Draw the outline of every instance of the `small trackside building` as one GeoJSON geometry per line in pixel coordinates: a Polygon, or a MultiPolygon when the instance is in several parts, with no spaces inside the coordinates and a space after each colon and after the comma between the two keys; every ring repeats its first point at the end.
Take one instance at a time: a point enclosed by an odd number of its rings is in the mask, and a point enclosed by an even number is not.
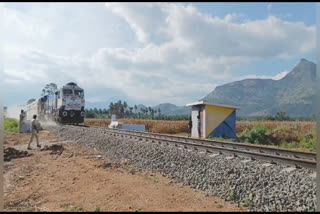
{"type": "Polygon", "coordinates": [[[236,109],[240,109],[237,107],[220,104],[209,103],[203,100],[185,105],[192,108],[191,114],[192,126],[191,133],[191,137],[205,138],[214,137],[221,137],[236,138],[236,109]],[[198,116],[200,119],[200,135],[199,137],[198,122],[198,116]]]}

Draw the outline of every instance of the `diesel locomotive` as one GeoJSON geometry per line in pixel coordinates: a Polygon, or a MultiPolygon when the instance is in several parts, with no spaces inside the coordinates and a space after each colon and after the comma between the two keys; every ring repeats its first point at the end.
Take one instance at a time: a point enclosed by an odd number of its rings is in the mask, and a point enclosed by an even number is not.
{"type": "Polygon", "coordinates": [[[85,107],[84,90],[75,83],[71,82],[65,85],[55,92],[54,94],[46,95],[31,103],[26,106],[25,108],[27,120],[32,120],[32,116],[35,114],[38,115],[38,120],[53,120],[60,123],[65,124],[78,124],[84,122],[85,110],[84,112],[85,107]]]}

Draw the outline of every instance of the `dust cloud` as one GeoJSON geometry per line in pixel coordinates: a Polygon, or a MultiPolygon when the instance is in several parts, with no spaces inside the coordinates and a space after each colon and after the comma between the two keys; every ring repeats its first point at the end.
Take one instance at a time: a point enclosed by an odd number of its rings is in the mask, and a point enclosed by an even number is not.
{"type": "MultiPolygon", "coordinates": [[[[13,106],[7,107],[7,112],[6,110],[5,116],[8,118],[13,118],[18,120],[20,119],[19,116],[21,112],[21,110],[25,108],[25,106],[24,106],[18,105],[20,106],[13,106]]],[[[39,120],[40,124],[44,126],[60,126],[55,121],[49,120],[39,120]]],[[[24,122],[32,122],[27,120],[24,122]]]]}
{"type": "Polygon", "coordinates": [[[59,126],[61,125],[52,120],[41,120],[39,121],[41,124],[41,126],[48,127],[49,126],[50,127],[55,126],[59,126]]]}
{"type": "Polygon", "coordinates": [[[5,116],[8,118],[13,118],[19,120],[19,116],[21,112],[21,109],[24,109],[24,106],[20,106],[22,105],[18,106],[11,106],[7,107],[7,110],[5,116]]]}

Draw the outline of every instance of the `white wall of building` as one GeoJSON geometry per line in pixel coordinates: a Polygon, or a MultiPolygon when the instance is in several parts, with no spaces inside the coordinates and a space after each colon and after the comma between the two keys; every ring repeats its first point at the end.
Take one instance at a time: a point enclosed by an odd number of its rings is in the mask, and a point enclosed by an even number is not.
{"type": "Polygon", "coordinates": [[[199,139],[199,135],[197,127],[197,117],[199,113],[199,111],[203,111],[202,125],[203,129],[202,131],[202,135],[205,136],[205,118],[206,117],[205,108],[204,106],[192,106],[191,116],[192,118],[192,125],[191,136],[194,137],[198,137],[199,139]]]}

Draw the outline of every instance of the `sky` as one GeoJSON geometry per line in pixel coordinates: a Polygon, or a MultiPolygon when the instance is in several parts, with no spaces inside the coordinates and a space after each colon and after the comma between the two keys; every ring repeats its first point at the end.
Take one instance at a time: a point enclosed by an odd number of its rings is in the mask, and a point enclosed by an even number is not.
{"type": "Polygon", "coordinates": [[[4,69],[1,75],[5,106],[25,105],[30,98],[39,98],[42,90],[47,83],[54,82],[60,87],[69,82],[75,82],[84,89],[86,102],[93,102],[126,100],[129,105],[140,104],[152,106],[162,103],[170,103],[180,106],[196,101],[204,97],[220,85],[248,78],[270,78],[276,80],[281,79],[303,58],[315,63],[316,55],[316,3],[208,3],[3,3],[3,43],[4,69]]]}

